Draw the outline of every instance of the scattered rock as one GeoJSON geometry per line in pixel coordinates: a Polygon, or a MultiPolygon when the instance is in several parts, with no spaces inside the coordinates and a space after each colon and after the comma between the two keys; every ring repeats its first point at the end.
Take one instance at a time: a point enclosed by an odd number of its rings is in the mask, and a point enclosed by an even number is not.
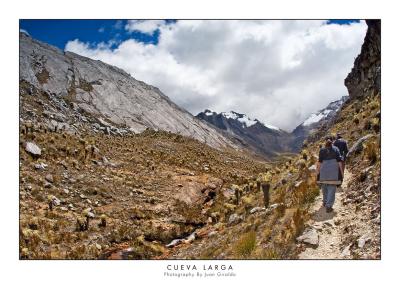
{"type": "Polygon", "coordinates": [[[307,169],[311,172],[316,172],[316,168],[317,169],[315,164],[311,166],[307,169]]]}
{"type": "Polygon", "coordinates": [[[295,239],[300,242],[314,246],[318,246],[319,242],[319,237],[318,233],[315,228],[310,227],[306,229],[301,236],[300,236],[295,239]]]}
{"type": "Polygon", "coordinates": [[[185,243],[189,243],[193,242],[196,238],[197,236],[196,232],[194,232],[185,239],[185,243]]]}
{"type": "Polygon", "coordinates": [[[93,218],[95,217],[95,215],[91,210],[91,208],[88,208],[83,211],[83,215],[86,217],[93,218]]]}
{"type": "Polygon", "coordinates": [[[347,257],[351,255],[351,250],[350,252],[351,245],[352,244],[348,245],[343,251],[342,250],[341,257],[347,257]]]}
{"type": "Polygon", "coordinates": [[[318,231],[321,231],[323,228],[323,224],[320,222],[316,222],[318,223],[315,223],[311,226],[318,231]]]}
{"type": "Polygon", "coordinates": [[[331,227],[335,227],[334,221],[332,220],[326,220],[328,221],[324,221],[323,224],[324,226],[331,227]]]}
{"type": "Polygon", "coordinates": [[[294,186],[297,188],[303,183],[303,181],[300,181],[296,182],[294,186]]]}
{"type": "Polygon", "coordinates": [[[255,212],[265,211],[266,209],[262,207],[255,207],[250,210],[250,214],[257,213],[255,212]]]}
{"type": "Polygon", "coordinates": [[[34,167],[36,170],[44,170],[47,166],[46,164],[42,163],[37,163],[39,164],[35,164],[34,167]]]}
{"type": "Polygon", "coordinates": [[[268,208],[269,211],[273,210],[282,205],[284,204],[279,203],[275,203],[271,205],[268,207],[268,208]]]}
{"type": "Polygon", "coordinates": [[[370,138],[374,136],[371,134],[369,134],[365,136],[358,139],[350,149],[347,155],[347,158],[351,157],[354,154],[361,152],[363,148],[363,143],[370,138]]]}
{"type": "Polygon", "coordinates": [[[372,239],[368,236],[370,235],[365,235],[361,236],[358,240],[358,246],[361,250],[364,247],[367,242],[371,240],[372,239]]]}
{"type": "Polygon", "coordinates": [[[25,146],[25,150],[33,156],[36,157],[41,156],[41,150],[35,143],[31,142],[26,142],[25,146]]]}
{"type": "Polygon", "coordinates": [[[213,183],[207,183],[206,186],[208,188],[212,190],[213,190],[217,189],[217,185],[213,183]]]}
{"type": "Polygon", "coordinates": [[[53,176],[51,174],[47,174],[45,177],[45,180],[51,183],[55,182],[54,181],[53,176]]]}
{"type": "Polygon", "coordinates": [[[243,217],[238,215],[238,214],[235,213],[231,215],[230,216],[228,220],[228,224],[231,225],[241,223],[239,222],[243,221],[243,217]]]}
{"type": "Polygon", "coordinates": [[[58,197],[52,196],[51,195],[51,200],[54,206],[59,206],[61,203],[60,199],[56,198],[58,197]]]}
{"type": "Polygon", "coordinates": [[[185,240],[183,239],[176,239],[170,242],[170,243],[166,245],[167,248],[171,248],[176,246],[180,244],[185,240]]]}

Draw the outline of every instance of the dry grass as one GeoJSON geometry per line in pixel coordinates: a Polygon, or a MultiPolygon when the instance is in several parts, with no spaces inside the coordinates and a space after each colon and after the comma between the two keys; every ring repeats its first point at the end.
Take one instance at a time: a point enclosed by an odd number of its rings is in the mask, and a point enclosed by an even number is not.
{"type": "Polygon", "coordinates": [[[238,241],[233,245],[233,249],[234,253],[237,258],[245,258],[249,257],[251,253],[252,253],[256,246],[256,233],[255,231],[251,231],[242,235],[238,241]]]}

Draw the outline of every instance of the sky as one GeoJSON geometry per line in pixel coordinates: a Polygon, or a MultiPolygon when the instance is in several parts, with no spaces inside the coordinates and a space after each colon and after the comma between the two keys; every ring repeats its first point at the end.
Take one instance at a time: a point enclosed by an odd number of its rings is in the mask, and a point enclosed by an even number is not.
{"type": "Polygon", "coordinates": [[[137,79],[157,87],[173,101],[195,115],[206,109],[218,112],[234,111],[247,114],[251,118],[256,118],[267,124],[276,126],[288,131],[292,130],[309,116],[347,93],[344,80],[352,68],[355,57],[359,54],[367,28],[365,21],[351,20],[140,20],[20,20],[20,30],[26,32],[34,38],[56,46],[64,50],[73,52],[120,67],[137,79]]]}

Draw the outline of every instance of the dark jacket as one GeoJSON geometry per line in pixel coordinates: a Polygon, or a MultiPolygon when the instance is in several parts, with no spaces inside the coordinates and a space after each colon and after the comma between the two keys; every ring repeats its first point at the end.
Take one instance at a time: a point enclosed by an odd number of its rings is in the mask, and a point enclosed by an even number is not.
{"type": "Polygon", "coordinates": [[[342,181],[343,179],[338,163],[342,161],[342,155],[337,147],[332,145],[331,147],[324,147],[320,149],[319,154],[319,161],[321,164],[321,170],[318,176],[317,180],[319,181],[334,180],[338,180],[342,181]]]}
{"type": "Polygon", "coordinates": [[[348,152],[348,148],[346,140],[345,140],[341,138],[337,138],[334,143],[332,144],[338,148],[342,157],[342,160],[345,161],[348,152]]]}

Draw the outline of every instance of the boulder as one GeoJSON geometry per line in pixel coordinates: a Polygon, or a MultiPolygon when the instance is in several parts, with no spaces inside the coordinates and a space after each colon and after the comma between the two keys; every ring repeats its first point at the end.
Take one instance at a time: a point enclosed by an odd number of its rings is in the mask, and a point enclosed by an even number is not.
{"type": "Polygon", "coordinates": [[[351,157],[353,155],[361,152],[363,148],[363,143],[370,138],[374,136],[371,134],[367,134],[369,135],[366,135],[357,140],[354,144],[350,149],[347,155],[347,158],[351,157]]]}
{"type": "Polygon", "coordinates": [[[45,177],[45,180],[49,182],[49,183],[53,183],[54,181],[54,179],[52,175],[51,174],[47,174],[45,177]]]}
{"type": "Polygon", "coordinates": [[[188,236],[185,240],[185,243],[189,243],[193,242],[196,238],[197,236],[196,232],[193,232],[192,234],[188,236]]]}
{"type": "Polygon", "coordinates": [[[310,227],[305,230],[302,235],[296,238],[297,241],[314,246],[318,246],[319,242],[319,236],[317,230],[314,228],[310,227]]]}
{"type": "Polygon", "coordinates": [[[41,150],[35,143],[31,142],[26,142],[25,144],[25,148],[26,152],[27,152],[32,155],[32,156],[37,157],[41,155],[41,150]]]}
{"type": "Polygon", "coordinates": [[[358,248],[362,249],[368,241],[372,240],[371,239],[368,235],[365,235],[361,236],[358,240],[358,248]]]}
{"type": "Polygon", "coordinates": [[[241,222],[242,220],[243,222],[243,217],[235,213],[231,215],[230,216],[228,220],[228,224],[231,225],[237,224],[241,222]]]}
{"type": "Polygon", "coordinates": [[[316,168],[317,169],[315,164],[311,166],[307,169],[311,172],[316,172],[316,168]]]}
{"type": "Polygon", "coordinates": [[[258,212],[264,211],[267,210],[263,207],[255,207],[250,210],[250,214],[252,214],[258,212]]]}
{"type": "Polygon", "coordinates": [[[62,203],[61,202],[57,197],[53,196],[52,197],[52,202],[54,206],[58,206],[62,203]]]}
{"type": "Polygon", "coordinates": [[[166,245],[167,248],[171,248],[176,246],[180,244],[185,240],[183,239],[176,239],[170,242],[170,243],[166,245]]]}
{"type": "Polygon", "coordinates": [[[351,245],[352,244],[348,245],[343,251],[342,250],[341,257],[347,257],[351,255],[351,250],[350,252],[351,245]]]}

